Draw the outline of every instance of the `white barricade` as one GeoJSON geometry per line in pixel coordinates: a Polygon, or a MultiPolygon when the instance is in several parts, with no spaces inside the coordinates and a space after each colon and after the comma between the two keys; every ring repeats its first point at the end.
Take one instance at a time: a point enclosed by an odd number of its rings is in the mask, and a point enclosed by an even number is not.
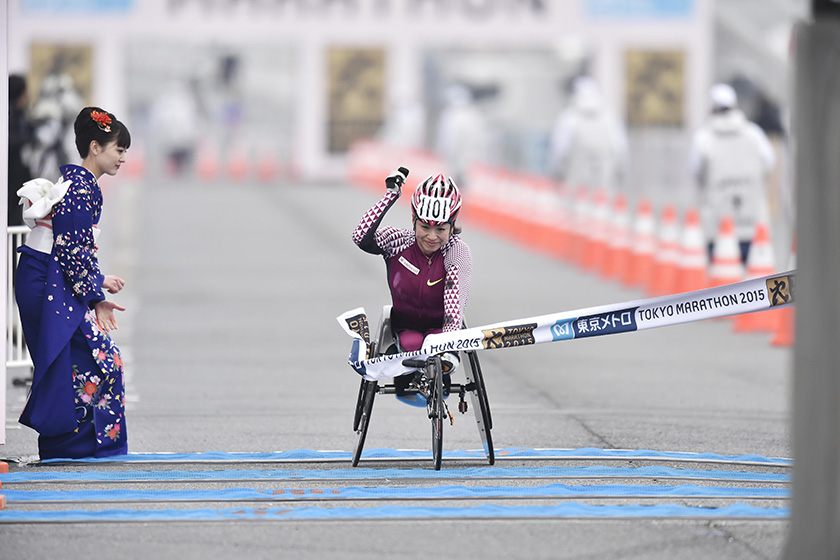
{"type": "Polygon", "coordinates": [[[7,228],[6,306],[6,368],[23,367],[32,367],[32,362],[28,349],[25,343],[18,309],[14,294],[14,273],[19,256],[17,248],[24,243],[30,230],[27,226],[12,226],[7,228]]]}

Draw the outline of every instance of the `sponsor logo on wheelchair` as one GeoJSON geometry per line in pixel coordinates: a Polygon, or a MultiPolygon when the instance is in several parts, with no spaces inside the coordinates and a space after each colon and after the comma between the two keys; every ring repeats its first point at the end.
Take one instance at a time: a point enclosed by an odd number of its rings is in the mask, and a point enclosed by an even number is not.
{"type": "Polygon", "coordinates": [[[795,275],[790,274],[767,279],[766,284],[770,302],[770,307],[786,304],[794,301],[795,289],[795,275]]]}
{"type": "Polygon", "coordinates": [[[482,344],[485,349],[491,349],[531,345],[536,343],[533,332],[537,325],[535,322],[529,324],[519,325],[483,330],[484,338],[482,344]]]}

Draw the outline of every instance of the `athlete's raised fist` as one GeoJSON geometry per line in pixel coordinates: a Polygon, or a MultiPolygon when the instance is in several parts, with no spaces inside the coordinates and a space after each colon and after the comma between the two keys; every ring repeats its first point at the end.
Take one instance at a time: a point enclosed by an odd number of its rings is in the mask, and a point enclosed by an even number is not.
{"type": "Polygon", "coordinates": [[[409,170],[404,167],[400,167],[385,179],[386,189],[390,192],[401,193],[401,188],[409,174],[409,170]]]}

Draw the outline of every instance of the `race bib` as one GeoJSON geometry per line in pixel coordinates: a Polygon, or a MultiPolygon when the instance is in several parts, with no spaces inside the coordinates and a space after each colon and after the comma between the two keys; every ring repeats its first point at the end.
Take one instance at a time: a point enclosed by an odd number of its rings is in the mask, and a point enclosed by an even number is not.
{"type": "Polygon", "coordinates": [[[424,195],[420,195],[418,204],[416,208],[416,213],[419,218],[424,221],[448,222],[450,218],[451,208],[451,200],[443,198],[437,198],[424,195]]]}

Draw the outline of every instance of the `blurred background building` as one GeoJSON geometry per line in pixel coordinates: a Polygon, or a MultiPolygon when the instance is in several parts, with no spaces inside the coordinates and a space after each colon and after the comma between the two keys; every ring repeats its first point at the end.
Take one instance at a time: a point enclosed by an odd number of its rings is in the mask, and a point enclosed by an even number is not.
{"type": "Polygon", "coordinates": [[[777,134],[783,131],[787,108],[787,52],[791,23],[803,13],[802,1],[790,0],[670,0],[648,1],[583,0],[556,2],[545,0],[275,0],[231,1],[209,0],[9,0],[8,70],[29,75],[35,105],[68,77],[83,101],[109,107],[132,126],[151,169],[185,170],[205,157],[227,159],[232,151],[271,154],[285,170],[313,180],[341,176],[344,153],[355,138],[374,136],[412,103],[419,132],[412,140],[434,150],[455,85],[464,92],[486,131],[476,155],[513,168],[545,172],[548,140],[554,119],[567,103],[573,78],[588,73],[601,85],[605,100],[624,120],[628,128],[632,163],[629,182],[635,189],[676,188],[685,183],[684,147],[691,130],[699,124],[706,110],[706,92],[712,83],[725,80],[735,86],[748,117],[777,134]]]}
{"type": "Polygon", "coordinates": [[[686,166],[689,139],[708,111],[708,88],[717,81],[733,84],[747,117],[766,129],[781,155],[771,180],[774,212],[790,215],[791,200],[783,140],[789,111],[788,56],[791,26],[808,9],[801,0],[574,0],[86,0],[8,0],[8,71],[28,76],[33,101],[31,112],[42,141],[32,158],[44,177],[63,159],[74,158],[67,122],[83,104],[98,104],[114,112],[129,125],[134,137],[129,168],[161,177],[241,178],[257,172],[265,179],[335,180],[343,177],[348,151],[356,139],[371,138],[438,152],[462,181],[469,162],[479,160],[514,170],[543,174],[550,173],[549,140],[557,117],[570,103],[574,79],[586,75],[599,85],[603,103],[626,127],[627,157],[622,184],[628,195],[656,197],[660,193],[689,204],[693,195],[686,166]]]}

